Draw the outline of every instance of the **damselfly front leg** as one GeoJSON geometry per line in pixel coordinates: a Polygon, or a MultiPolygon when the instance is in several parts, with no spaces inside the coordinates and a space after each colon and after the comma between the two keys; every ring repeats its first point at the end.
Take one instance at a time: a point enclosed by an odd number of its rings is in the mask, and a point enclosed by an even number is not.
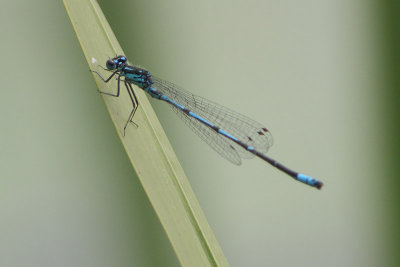
{"type": "MultiPolygon", "coordinates": [[[[132,103],[133,107],[126,123],[124,127],[124,131],[123,135],[125,136],[127,126],[130,122],[136,126],[137,127],[139,126],[138,125],[132,121],[132,119],[137,109],[139,104],[131,84],[125,79],[124,84],[126,88],[132,103]]],[[[120,93],[120,89],[121,75],[120,75],[118,70],[116,70],[106,79],[101,76],[97,71],[91,71],[97,74],[102,80],[103,82],[108,83],[118,72],[117,83],[117,93],[115,94],[98,90],[100,93],[111,96],[115,97],[119,97],[120,93]]],[[[110,70],[104,69],[108,71],[110,70]]]]}

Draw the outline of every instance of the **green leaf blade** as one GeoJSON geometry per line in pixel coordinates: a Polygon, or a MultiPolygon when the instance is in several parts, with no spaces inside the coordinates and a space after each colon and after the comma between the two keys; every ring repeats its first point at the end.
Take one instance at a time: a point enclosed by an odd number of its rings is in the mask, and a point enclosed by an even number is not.
{"type": "MultiPolygon", "coordinates": [[[[140,127],[136,128],[132,126],[128,127],[125,136],[123,136],[123,128],[132,107],[130,100],[126,92],[122,92],[119,98],[105,96],[104,100],[113,122],[119,134],[120,138],[132,165],[135,170],[154,209],[162,224],[179,260],[183,266],[229,266],[217,241],[199,205],[181,166],[143,90],[135,87],[134,90],[140,104],[135,116],[135,121],[140,127]]],[[[63,0],[64,4],[86,59],[91,70],[98,70],[97,66],[103,64],[111,56],[118,54],[124,54],[118,42],[100,8],[95,0],[63,0]]],[[[117,84],[113,81],[106,84],[94,74],[99,91],[115,92],[117,84]]]]}

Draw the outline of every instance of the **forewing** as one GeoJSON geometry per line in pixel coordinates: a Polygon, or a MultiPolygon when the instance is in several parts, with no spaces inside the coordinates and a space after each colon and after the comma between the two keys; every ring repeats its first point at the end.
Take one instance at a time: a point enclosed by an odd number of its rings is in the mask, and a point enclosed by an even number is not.
{"type": "Polygon", "coordinates": [[[198,120],[188,115],[181,110],[175,107],[171,106],[177,114],[193,132],[194,132],[212,148],[223,157],[236,165],[241,165],[241,160],[239,154],[235,148],[232,144],[233,142],[226,138],[220,135],[212,129],[198,121],[198,120]]]}
{"type": "MultiPolygon", "coordinates": [[[[255,121],[243,115],[204,98],[193,94],[179,87],[174,84],[156,77],[153,77],[154,87],[171,99],[184,106],[188,109],[207,120],[237,138],[248,146],[252,146],[261,153],[266,153],[273,143],[272,135],[266,127],[255,121]]],[[[252,158],[254,155],[233,142],[228,142],[242,158],[252,158]]],[[[221,137],[225,140],[230,140],[218,134],[191,117],[187,116],[193,124],[194,121],[206,128],[216,136],[221,137]]],[[[207,141],[202,137],[203,140],[207,141]]]]}

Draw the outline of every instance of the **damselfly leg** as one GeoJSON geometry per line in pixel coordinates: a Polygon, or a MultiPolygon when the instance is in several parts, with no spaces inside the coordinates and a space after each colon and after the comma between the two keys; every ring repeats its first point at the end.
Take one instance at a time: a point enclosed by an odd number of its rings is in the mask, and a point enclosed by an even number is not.
{"type": "MultiPolygon", "coordinates": [[[[136,123],[132,121],[134,115],[138,107],[139,103],[133,89],[132,85],[125,79],[123,81],[129,95],[133,107],[124,127],[124,131],[123,135],[125,136],[127,126],[130,122],[136,126],[137,128],[138,126],[136,123]]],[[[102,79],[103,82],[107,83],[117,74],[118,74],[117,81],[117,93],[115,94],[98,90],[101,94],[103,94],[115,97],[119,97],[120,93],[120,85],[121,79],[120,79],[122,75],[117,71],[115,71],[106,79],[101,76],[101,74],[96,71],[91,71],[95,73],[102,79]]],[[[105,70],[109,71],[109,70],[102,68],[105,70]]]]}

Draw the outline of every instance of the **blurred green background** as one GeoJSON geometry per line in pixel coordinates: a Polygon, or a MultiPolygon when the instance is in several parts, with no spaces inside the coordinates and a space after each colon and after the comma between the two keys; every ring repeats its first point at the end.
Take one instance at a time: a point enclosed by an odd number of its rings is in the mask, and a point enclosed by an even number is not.
{"type": "MultiPolygon", "coordinates": [[[[269,155],[298,171],[320,178],[326,184],[321,192],[298,183],[260,160],[245,161],[242,167],[235,166],[220,157],[187,128],[164,103],[152,103],[189,179],[210,224],[231,266],[396,266],[399,261],[399,196],[398,164],[400,145],[398,134],[399,130],[400,46],[399,4],[395,1],[144,1],[101,0],[100,5],[131,63],[147,68],[155,75],[171,81],[197,94],[234,109],[266,125],[274,135],[274,144],[269,155]]],[[[175,266],[179,264],[165,234],[130,165],[90,73],[61,1],[2,1],[0,47],[2,51],[0,113],[2,125],[0,135],[0,266],[175,266]]]]}

